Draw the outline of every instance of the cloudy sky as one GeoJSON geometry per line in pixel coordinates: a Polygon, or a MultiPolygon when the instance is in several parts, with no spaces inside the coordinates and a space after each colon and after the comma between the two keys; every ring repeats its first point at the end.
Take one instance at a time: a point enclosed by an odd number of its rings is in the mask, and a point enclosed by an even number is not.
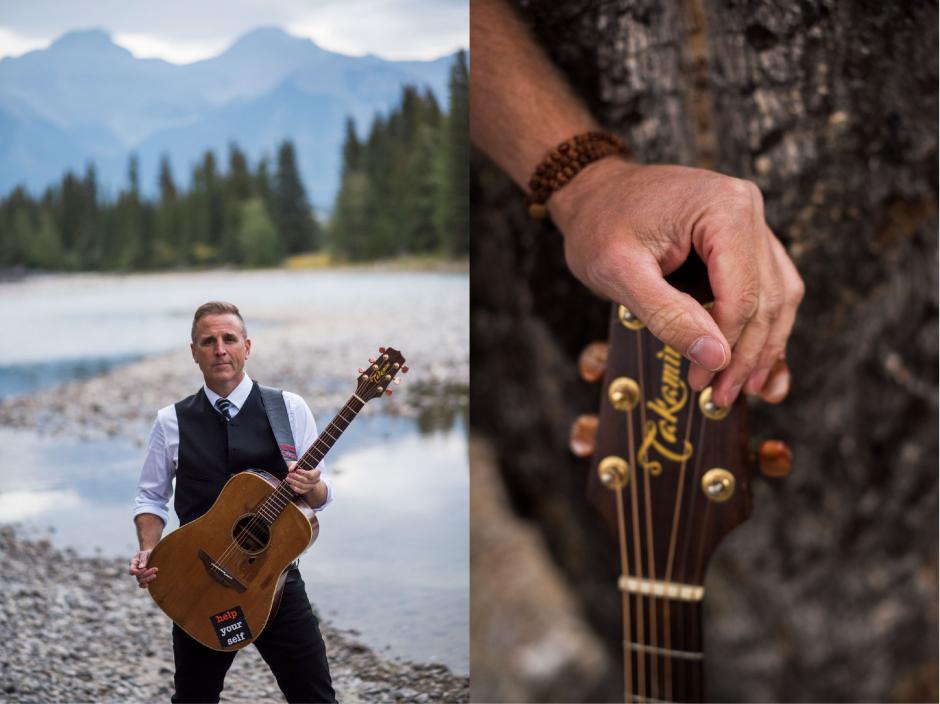
{"type": "Polygon", "coordinates": [[[82,3],[71,0],[0,0],[0,56],[16,56],[30,50],[45,47],[68,30],[101,28],[111,33],[114,40],[139,57],[158,57],[176,63],[186,63],[217,55],[241,35],[259,26],[277,26],[296,36],[309,37],[326,50],[355,55],[373,53],[387,59],[432,59],[469,45],[467,0],[221,0],[91,0],[82,3]]]}

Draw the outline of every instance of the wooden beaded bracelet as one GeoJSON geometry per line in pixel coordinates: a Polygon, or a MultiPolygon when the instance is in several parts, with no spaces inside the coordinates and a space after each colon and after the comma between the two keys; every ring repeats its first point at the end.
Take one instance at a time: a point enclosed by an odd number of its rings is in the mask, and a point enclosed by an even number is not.
{"type": "Polygon", "coordinates": [[[590,132],[572,137],[559,145],[548,154],[536,168],[529,182],[529,192],[526,197],[525,202],[530,217],[539,220],[544,219],[548,213],[546,203],[552,194],[566,185],[574,176],[588,165],[608,156],[618,154],[630,156],[630,150],[620,138],[612,134],[601,132],[590,132]]]}

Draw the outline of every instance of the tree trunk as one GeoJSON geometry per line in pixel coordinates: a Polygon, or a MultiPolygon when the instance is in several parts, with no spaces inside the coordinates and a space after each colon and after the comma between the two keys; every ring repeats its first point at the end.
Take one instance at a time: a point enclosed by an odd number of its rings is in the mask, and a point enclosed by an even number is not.
{"type": "MultiPolygon", "coordinates": [[[[756,181],[765,195],[767,223],[788,247],[808,289],[787,353],[795,384],[785,405],[752,409],[755,436],[783,438],[793,446],[795,471],[789,478],[754,485],[754,514],[723,544],[712,565],[706,592],[707,697],[724,701],[920,701],[937,699],[937,8],[935,3],[647,1],[537,0],[520,8],[544,46],[604,125],[627,139],[639,161],[696,165],[756,181]]],[[[472,428],[492,443],[514,513],[533,522],[579,603],[585,622],[609,649],[606,698],[620,699],[620,634],[616,546],[584,500],[588,464],[567,451],[568,426],[578,414],[597,410],[597,390],[578,379],[576,359],[583,345],[606,336],[608,304],[593,297],[566,271],[560,235],[549,225],[527,221],[520,192],[479,155],[473,155],[472,184],[472,428]]],[[[473,682],[508,675],[476,667],[476,652],[495,645],[473,638],[473,682]]]]}

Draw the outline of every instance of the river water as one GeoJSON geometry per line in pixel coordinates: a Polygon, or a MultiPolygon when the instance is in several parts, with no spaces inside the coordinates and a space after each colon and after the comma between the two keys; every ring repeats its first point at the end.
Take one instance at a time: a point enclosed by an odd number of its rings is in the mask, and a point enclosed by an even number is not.
{"type": "MultiPolygon", "coordinates": [[[[63,382],[93,377],[141,360],[164,357],[186,344],[193,309],[202,301],[219,298],[238,301],[253,336],[274,338],[280,328],[306,318],[328,325],[331,338],[353,343],[362,329],[362,350],[370,349],[375,338],[404,340],[425,366],[468,355],[467,275],[349,270],[297,273],[280,271],[118,276],[46,276],[0,284],[0,328],[5,334],[0,350],[0,399],[55,388],[63,382]],[[439,335],[428,324],[439,319],[439,335]]],[[[466,426],[459,415],[453,423],[420,424],[415,419],[373,413],[357,418],[330,453],[326,462],[334,483],[335,500],[320,516],[321,536],[300,562],[308,590],[322,617],[338,627],[355,630],[363,642],[384,654],[420,662],[441,662],[464,674],[468,673],[468,471],[466,426]]],[[[107,439],[86,439],[67,433],[49,436],[35,430],[0,427],[0,522],[17,524],[27,537],[44,537],[80,553],[127,557],[137,548],[130,516],[143,450],[140,440],[147,428],[136,426],[107,439]]],[[[320,408],[308,397],[323,428],[337,408],[320,408]]]]}

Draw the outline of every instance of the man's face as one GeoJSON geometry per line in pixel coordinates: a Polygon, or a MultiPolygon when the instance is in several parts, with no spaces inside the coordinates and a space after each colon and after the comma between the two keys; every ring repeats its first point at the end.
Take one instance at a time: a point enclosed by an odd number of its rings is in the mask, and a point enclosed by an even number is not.
{"type": "Polygon", "coordinates": [[[195,341],[191,346],[193,357],[200,367],[207,385],[221,395],[226,395],[242,380],[244,365],[250,353],[251,341],[243,336],[242,324],[238,317],[232,314],[205,315],[197,323],[195,341]]]}

